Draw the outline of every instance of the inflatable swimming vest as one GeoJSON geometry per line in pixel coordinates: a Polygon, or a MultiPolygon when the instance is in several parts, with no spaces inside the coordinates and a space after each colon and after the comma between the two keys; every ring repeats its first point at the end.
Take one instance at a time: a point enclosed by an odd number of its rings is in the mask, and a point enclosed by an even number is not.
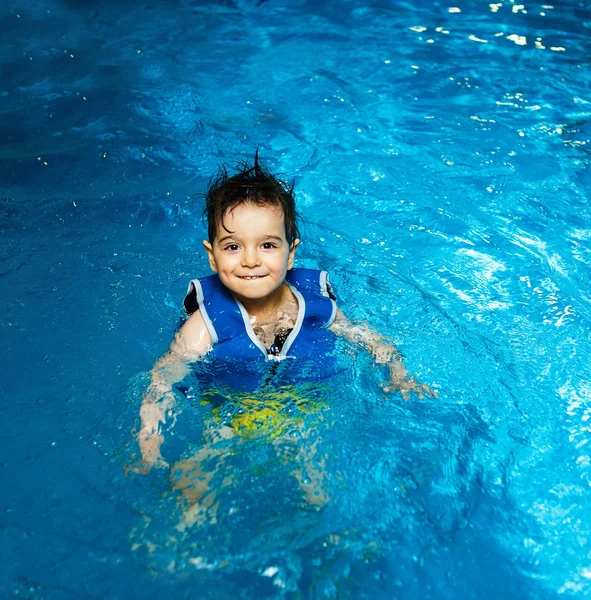
{"type": "Polygon", "coordinates": [[[217,274],[191,281],[184,301],[185,308],[189,314],[200,310],[212,342],[212,349],[207,355],[213,358],[259,361],[281,360],[287,358],[316,357],[325,355],[333,349],[334,334],[327,329],[333,323],[336,313],[336,306],[329,282],[327,272],[312,269],[296,268],[288,271],[285,281],[292,291],[298,302],[298,314],[294,328],[287,336],[280,348],[274,347],[266,349],[253,330],[248,313],[244,307],[221,282],[217,274]]]}

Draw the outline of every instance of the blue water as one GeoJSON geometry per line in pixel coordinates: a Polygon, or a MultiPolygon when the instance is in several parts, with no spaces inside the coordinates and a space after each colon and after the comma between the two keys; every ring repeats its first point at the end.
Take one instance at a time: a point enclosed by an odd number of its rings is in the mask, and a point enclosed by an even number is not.
{"type": "MultiPolygon", "coordinates": [[[[457,2],[255,0],[103,2],[6,0],[0,9],[0,211],[3,355],[0,382],[3,404],[0,515],[0,598],[107,598],[461,599],[586,597],[591,593],[591,376],[590,372],[591,182],[591,7],[583,0],[554,3],[462,0],[457,2]],[[329,502],[319,511],[305,503],[286,465],[263,443],[246,443],[231,457],[236,483],[220,492],[219,522],[177,533],[181,505],[165,471],[124,475],[137,450],[133,434],[149,369],[174,335],[188,279],[209,273],[203,250],[202,193],[218,164],[253,157],[256,147],[272,169],[294,179],[304,224],[297,265],[328,269],[342,308],[350,318],[365,320],[399,344],[410,370],[439,391],[439,400],[408,401],[381,393],[382,374],[361,351],[341,346],[342,371],[332,379],[322,422],[311,424],[307,440],[325,460],[329,502]]],[[[199,447],[208,408],[199,403],[191,377],[178,392],[176,423],[168,422],[163,452],[171,462],[199,447]]]]}

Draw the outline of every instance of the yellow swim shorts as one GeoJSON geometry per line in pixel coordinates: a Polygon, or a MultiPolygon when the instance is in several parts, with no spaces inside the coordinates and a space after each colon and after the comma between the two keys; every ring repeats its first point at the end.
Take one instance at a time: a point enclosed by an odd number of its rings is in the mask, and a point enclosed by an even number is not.
{"type": "Polygon", "coordinates": [[[271,389],[267,387],[251,392],[244,392],[227,389],[211,389],[202,394],[201,404],[212,405],[212,418],[217,425],[227,425],[233,428],[236,434],[246,439],[265,438],[270,441],[302,426],[312,414],[319,416],[308,426],[317,423],[321,417],[320,412],[327,407],[325,389],[324,385],[314,384],[292,385],[271,389]]]}

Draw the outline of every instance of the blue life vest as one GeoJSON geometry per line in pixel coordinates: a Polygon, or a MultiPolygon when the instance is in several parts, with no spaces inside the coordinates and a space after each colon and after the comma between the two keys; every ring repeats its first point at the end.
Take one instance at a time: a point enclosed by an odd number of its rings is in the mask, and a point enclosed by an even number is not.
{"type": "Polygon", "coordinates": [[[217,274],[191,281],[184,302],[185,307],[190,314],[199,308],[212,341],[212,349],[208,354],[211,358],[258,361],[281,360],[285,358],[314,357],[324,356],[333,349],[335,335],[327,329],[333,323],[336,313],[336,304],[332,295],[327,272],[312,269],[296,268],[288,271],[285,281],[298,301],[298,314],[295,325],[277,355],[270,354],[256,335],[251,324],[249,315],[244,307],[221,282],[217,274]]]}

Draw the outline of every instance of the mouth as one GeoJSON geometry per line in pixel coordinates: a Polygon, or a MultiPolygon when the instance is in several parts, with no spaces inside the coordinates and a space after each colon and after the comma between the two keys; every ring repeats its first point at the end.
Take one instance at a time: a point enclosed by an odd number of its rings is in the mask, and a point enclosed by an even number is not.
{"type": "Polygon", "coordinates": [[[240,279],[246,280],[248,281],[261,279],[266,276],[263,275],[261,276],[239,276],[240,279]]]}

